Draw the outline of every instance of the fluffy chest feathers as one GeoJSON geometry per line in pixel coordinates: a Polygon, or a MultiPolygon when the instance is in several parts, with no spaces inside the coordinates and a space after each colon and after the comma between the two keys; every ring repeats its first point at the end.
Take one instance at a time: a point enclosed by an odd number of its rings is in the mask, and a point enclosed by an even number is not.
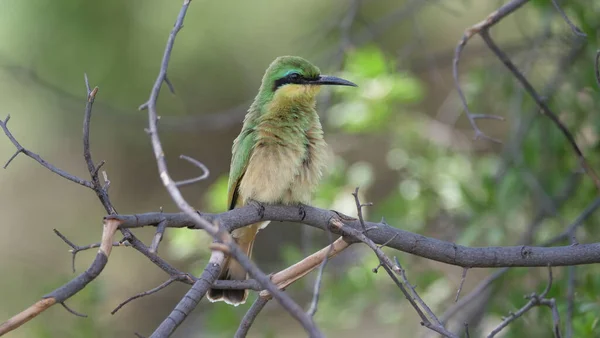
{"type": "Polygon", "coordinates": [[[253,148],[244,174],[239,185],[239,196],[243,204],[249,199],[265,203],[282,203],[286,204],[309,203],[321,177],[326,162],[327,146],[323,138],[322,128],[314,107],[297,106],[293,108],[283,105],[271,104],[270,113],[262,116],[254,130],[256,143],[253,148]]]}

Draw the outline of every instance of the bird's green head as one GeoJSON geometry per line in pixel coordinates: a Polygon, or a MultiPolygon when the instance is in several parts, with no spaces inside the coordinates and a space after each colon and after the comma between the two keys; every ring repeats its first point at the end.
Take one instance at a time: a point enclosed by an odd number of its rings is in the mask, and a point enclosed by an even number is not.
{"type": "Polygon", "coordinates": [[[358,86],[349,81],[333,76],[322,75],[319,69],[308,61],[300,57],[294,56],[281,56],[274,60],[265,72],[259,94],[264,98],[278,99],[307,100],[313,100],[322,85],[358,86]]]}

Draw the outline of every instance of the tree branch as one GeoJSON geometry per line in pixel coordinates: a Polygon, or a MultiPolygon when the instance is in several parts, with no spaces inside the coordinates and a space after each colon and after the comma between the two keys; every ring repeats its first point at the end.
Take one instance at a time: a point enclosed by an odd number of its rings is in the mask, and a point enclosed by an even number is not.
{"type": "Polygon", "coordinates": [[[558,117],[549,107],[525,77],[514,64],[510,59],[495,43],[489,34],[488,28],[480,30],[479,34],[487,45],[504,64],[521,84],[529,95],[532,97],[540,109],[542,114],[546,115],[556,126],[563,134],[570,144],[576,154],[580,164],[593,181],[599,191],[600,189],[600,179],[587,161],[581,150],[577,144],[573,136],[566,126],[562,123],[558,117]]]}
{"type": "Polygon", "coordinates": [[[112,239],[119,225],[119,220],[106,220],[104,223],[101,246],[91,266],[84,272],[61,287],[42,297],[42,299],[0,325],[0,336],[13,330],[32,319],[56,303],[62,304],[69,298],[80,291],[98,276],[104,268],[108,261],[113,246],[112,239]]]}
{"type": "MultiPolygon", "coordinates": [[[[600,262],[600,243],[582,244],[575,246],[541,247],[524,245],[499,247],[468,247],[402,230],[385,224],[364,221],[368,231],[365,235],[375,243],[436,261],[458,266],[471,268],[484,267],[537,267],[550,265],[557,266],[591,264],[600,262]]],[[[304,220],[295,206],[265,205],[262,219],[251,205],[235,209],[219,214],[202,213],[202,217],[208,222],[219,222],[228,231],[261,221],[270,220],[302,223],[324,230],[328,228],[335,234],[342,235],[340,230],[330,226],[332,221],[337,219],[350,228],[363,232],[359,220],[332,211],[304,205],[304,220]]],[[[146,226],[156,226],[163,218],[167,220],[167,227],[199,229],[188,215],[181,213],[144,213],[146,214],[105,216],[122,221],[121,228],[134,228],[146,226]]]]}
{"type": "Polygon", "coordinates": [[[259,296],[244,316],[233,338],[245,338],[250,328],[253,324],[256,318],[260,312],[271,298],[269,297],[261,297],[259,296]]]}
{"type": "Polygon", "coordinates": [[[553,281],[552,270],[550,266],[548,266],[549,274],[547,286],[544,291],[540,294],[533,293],[526,297],[530,301],[516,312],[512,313],[502,321],[502,323],[491,332],[487,337],[492,338],[513,321],[520,317],[534,307],[543,305],[551,308],[553,320],[553,332],[555,338],[561,338],[560,327],[560,320],[554,299],[547,299],[545,298],[551,287],[553,281]]]}
{"type": "Polygon", "coordinates": [[[7,124],[10,119],[10,115],[8,115],[4,121],[0,121],[0,126],[3,130],[6,135],[13,144],[17,149],[15,153],[11,157],[4,166],[5,170],[8,166],[17,155],[21,153],[31,158],[46,168],[60,176],[68,180],[81,185],[89,188],[93,188],[92,183],[76,176],[68,173],[60,169],[49,163],[37,154],[32,152],[21,146],[21,145],[14,137],[8,128],[7,124]]]}

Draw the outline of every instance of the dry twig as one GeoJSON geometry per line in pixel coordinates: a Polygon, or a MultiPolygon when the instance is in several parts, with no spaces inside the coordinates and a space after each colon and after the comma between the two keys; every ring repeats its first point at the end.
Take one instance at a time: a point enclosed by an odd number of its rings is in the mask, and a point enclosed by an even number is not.
{"type": "Polygon", "coordinates": [[[550,266],[548,266],[549,274],[547,286],[542,293],[538,295],[534,293],[525,297],[529,302],[517,311],[508,315],[497,328],[496,328],[486,337],[491,338],[495,336],[513,321],[520,317],[534,307],[543,305],[551,308],[552,312],[554,338],[561,338],[560,327],[560,320],[557,307],[554,299],[547,299],[545,298],[551,287],[553,281],[552,270],[550,266]]]}

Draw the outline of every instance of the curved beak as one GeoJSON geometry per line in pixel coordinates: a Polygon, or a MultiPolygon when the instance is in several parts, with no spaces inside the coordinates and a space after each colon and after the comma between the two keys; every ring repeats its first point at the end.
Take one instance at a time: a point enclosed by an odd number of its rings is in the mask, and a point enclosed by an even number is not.
{"type": "Polygon", "coordinates": [[[349,86],[358,87],[356,84],[347,80],[343,79],[333,76],[324,75],[320,75],[318,79],[310,81],[311,84],[320,85],[332,85],[349,86]]]}

